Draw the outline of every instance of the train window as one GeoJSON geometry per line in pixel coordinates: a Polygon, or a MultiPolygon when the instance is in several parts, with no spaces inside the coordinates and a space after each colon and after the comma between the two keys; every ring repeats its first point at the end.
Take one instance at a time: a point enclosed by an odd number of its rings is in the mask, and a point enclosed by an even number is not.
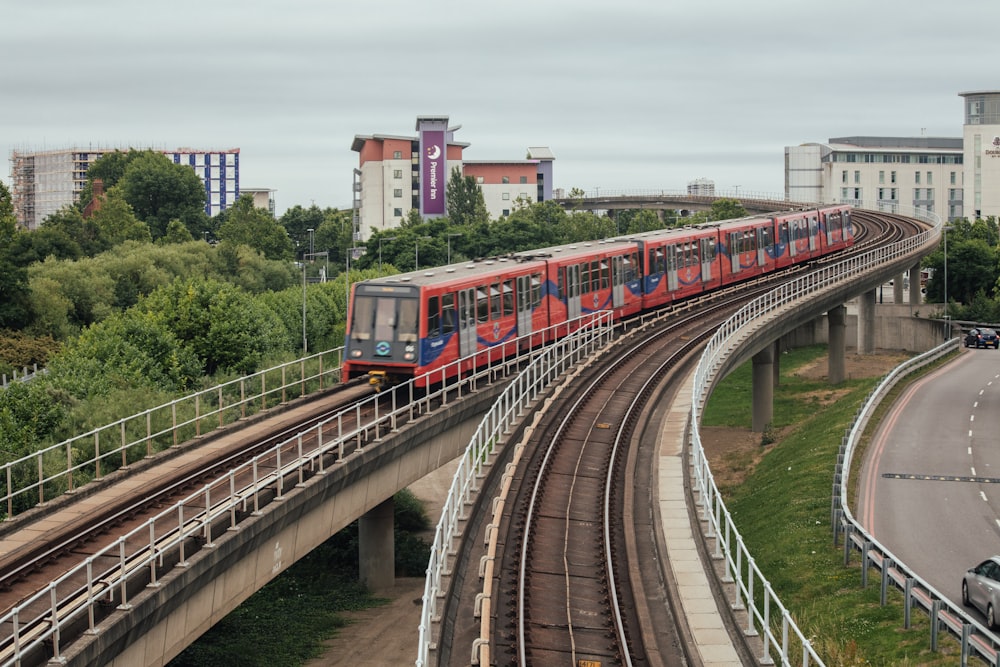
{"type": "Polygon", "coordinates": [[[439,297],[433,296],[428,299],[427,313],[428,329],[428,337],[435,338],[440,337],[440,324],[439,301],[439,297]]]}
{"type": "Polygon", "coordinates": [[[455,331],[455,298],[453,293],[445,293],[442,297],[441,322],[441,331],[442,335],[449,335],[455,331]]]}
{"type": "Polygon", "coordinates": [[[418,327],[418,300],[412,299],[400,299],[398,303],[399,308],[398,319],[398,323],[396,329],[396,339],[400,342],[416,342],[418,337],[417,331],[418,327]]]}
{"type": "Polygon", "coordinates": [[[717,252],[717,240],[713,237],[708,238],[706,257],[702,260],[707,262],[712,261],[716,258],[717,252]]]}
{"type": "Polygon", "coordinates": [[[514,312],[514,300],[513,279],[504,280],[503,287],[503,312],[505,316],[511,316],[514,312]]]}
{"type": "Polygon", "coordinates": [[[558,297],[561,301],[565,301],[566,295],[566,267],[561,267],[557,269],[557,291],[558,297]]]}
{"type": "MultiPolygon", "coordinates": [[[[663,258],[664,248],[654,248],[649,251],[649,271],[651,274],[662,273],[668,268],[663,258]]],[[[674,270],[673,259],[674,259],[673,246],[670,247],[671,252],[667,255],[672,264],[669,268],[674,270]]]]}
{"type": "Polygon", "coordinates": [[[590,271],[589,267],[589,263],[583,263],[581,266],[581,272],[582,276],[581,281],[581,293],[586,294],[590,292],[590,277],[589,275],[590,271]]]}
{"type": "Polygon", "coordinates": [[[377,298],[375,307],[374,338],[376,342],[394,340],[397,321],[396,314],[396,299],[392,298],[377,298]]]}
{"type": "Polygon", "coordinates": [[[623,256],[623,278],[625,282],[630,282],[636,279],[635,272],[635,257],[634,252],[623,256]]]}
{"type": "Polygon", "coordinates": [[[532,307],[536,308],[541,305],[541,274],[532,274],[531,279],[531,287],[532,307]]]}
{"type": "Polygon", "coordinates": [[[596,292],[601,288],[601,264],[598,260],[591,262],[591,291],[596,292]]]}
{"type": "Polygon", "coordinates": [[[374,314],[375,299],[373,297],[357,296],[355,299],[352,313],[351,334],[352,340],[359,341],[370,340],[374,314]]]}
{"type": "Polygon", "coordinates": [[[501,312],[500,283],[496,282],[490,286],[490,295],[491,319],[496,320],[500,318],[501,312]]]}
{"type": "Polygon", "coordinates": [[[601,289],[607,289],[609,285],[610,269],[608,263],[605,261],[601,261],[601,289]]]}
{"type": "Polygon", "coordinates": [[[478,322],[481,323],[487,322],[489,318],[489,307],[487,287],[485,286],[479,286],[476,291],[477,297],[477,306],[478,322]]]}

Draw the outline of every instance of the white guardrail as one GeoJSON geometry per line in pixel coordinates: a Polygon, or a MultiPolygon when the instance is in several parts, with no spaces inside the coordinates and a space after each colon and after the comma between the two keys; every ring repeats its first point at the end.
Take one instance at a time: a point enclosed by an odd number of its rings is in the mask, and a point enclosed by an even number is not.
{"type": "MultiPolygon", "coordinates": [[[[523,360],[534,360],[515,382],[518,390],[506,393],[494,406],[494,416],[483,419],[493,430],[506,428],[512,415],[523,414],[542,381],[549,382],[577,359],[607,344],[613,334],[610,312],[603,312],[579,318],[581,329],[546,348],[503,353],[514,346],[502,346],[483,353],[487,366],[463,371],[461,361],[427,375],[428,381],[441,383],[436,388],[418,396],[412,379],[401,390],[392,392],[391,408],[381,407],[376,394],[287,439],[223,475],[73,567],[42,590],[0,615],[0,665],[20,665],[25,656],[51,653],[51,662],[62,662],[63,635],[67,628],[83,626],[88,634],[96,634],[99,621],[109,609],[127,610],[131,608],[130,591],[140,584],[154,587],[172,567],[187,565],[199,543],[210,548],[219,535],[235,528],[244,517],[253,516],[268,502],[281,499],[314,472],[342,462],[366,442],[396,429],[399,419],[409,419],[455,400],[496,375],[500,368],[505,373],[523,360]],[[315,437],[318,447],[306,452],[302,440],[315,437]],[[374,413],[370,421],[359,423],[366,412],[374,413]],[[259,465],[265,458],[277,463],[259,465]],[[249,479],[250,483],[238,483],[236,479],[249,479]]],[[[535,331],[531,337],[555,338],[556,329],[535,331]]],[[[470,460],[472,470],[484,464],[483,459],[470,460]]],[[[485,458],[496,437],[479,452],[485,458]]]]}
{"type": "Polygon", "coordinates": [[[329,387],[340,381],[343,347],[334,349],[290,362],[196,392],[89,431],[4,464],[0,468],[0,486],[5,520],[113,471],[146,458],[159,451],[197,437],[266,409],[329,387]]]}
{"type": "Polygon", "coordinates": [[[698,492],[709,539],[714,539],[715,557],[724,559],[725,581],[735,583],[737,599],[733,607],[747,610],[746,634],[752,636],[760,632],[763,645],[762,663],[780,660],[782,665],[791,665],[793,658],[801,657],[801,664],[805,667],[811,664],[823,665],[822,661],[778,598],[746,547],[719,493],[704,453],[698,429],[701,411],[717,372],[728,355],[739,348],[744,336],[759,319],[786,307],[795,301],[842,285],[874,267],[903,258],[937,241],[941,233],[941,222],[935,218],[931,229],[887,247],[877,248],[801,277],[776,289],[748,304],[723,324],[706,346],[695,374],[691,415],[691,462],[694,489],[698,492]]]}

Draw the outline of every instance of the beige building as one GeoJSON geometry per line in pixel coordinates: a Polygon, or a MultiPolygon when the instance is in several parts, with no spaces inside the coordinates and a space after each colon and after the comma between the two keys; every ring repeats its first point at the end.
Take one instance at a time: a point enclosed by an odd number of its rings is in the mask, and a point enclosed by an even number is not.
{"type": "Polygon", "coordinates": [[[904,213],[924,210],[948,218],[965,216],[963,205],[963,141],[958,138],[926,137],[857,137],[831,138],[827,143],[811,143],[785,148],[785,194],[788,199],[808,203],[846,203],[869,209],[904,213]]]}
{"type": "Polygon", "coordinates": [[[1000,216],[1000,91],[975,91],[960,93],[964,103],[963,145],[964,149],[964,178],[966,197],[966,217],[1000,216]]]}

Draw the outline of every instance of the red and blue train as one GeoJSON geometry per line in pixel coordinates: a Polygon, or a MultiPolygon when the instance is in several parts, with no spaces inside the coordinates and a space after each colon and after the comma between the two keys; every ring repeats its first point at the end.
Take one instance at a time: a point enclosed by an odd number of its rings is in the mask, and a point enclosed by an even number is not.
{"type": "MultiPolygon", "coordinates": [[[[542,330],[550,338],[566,334],[573,319],[592,312],[611,309],[616,320],[841,250],[854,243],[850,207],[843,205],[648,232],[604,241],[570,244],[354,283],[349,307],[343,373],[344,381],[366,375],[374,385],[408,380],[462,360],[463,371],[514,352],[517,346],[544,344],[542,330]]],[[[453,365],[450,374],[459,372],[453,365]]]]}

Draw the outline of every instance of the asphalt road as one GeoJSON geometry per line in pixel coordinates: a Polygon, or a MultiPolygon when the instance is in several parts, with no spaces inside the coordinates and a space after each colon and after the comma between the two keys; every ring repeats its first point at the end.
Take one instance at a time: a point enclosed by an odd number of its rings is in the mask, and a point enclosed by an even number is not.
{"type": "Polygon", "coordinates": [[[964,349],[957,359],[906,389],[883,420],[870,445],[861,472],[857,518],[874,537],[941,594],[960,605],[962,577],[966,570],[992,555],[1000,553],[1000,351],[992,349],[964,349]]]}

